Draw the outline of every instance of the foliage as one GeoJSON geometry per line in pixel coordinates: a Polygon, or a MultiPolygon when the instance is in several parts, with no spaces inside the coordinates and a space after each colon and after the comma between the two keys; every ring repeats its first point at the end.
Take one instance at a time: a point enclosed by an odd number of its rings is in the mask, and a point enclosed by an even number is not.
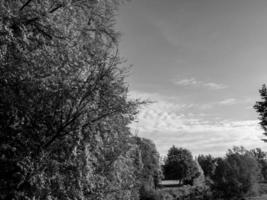
{"type": "Polygon", "coordinates": [[[265,83],[259,91],[261,99],[262,100],[255,103],[254,108],[259,115],[260,124],[264,131],[264,135],[267,136],[267,105],[267,89],[265,83]]]}
{"type": "Polygon", "coordinates": [[[139,149],[142,162],[142,169],[140,172],[140,180],[142,184],[147,186],[152,189],[156,188],[159,182],[162,177],[162,174],[159,162],[159,153],[158,153],[155,145],[151,140],[135,136],[133,138],[139,149]]]}
{"type": "Polygon", "coordinates": [[[257,161],[259,165],[261,173],[261,180],[263,181],[267,181],[267,153],[263,151],[259,148],[254,149],[250,150],[250,152],[252,155],[257,161]]]}
{"type": "Polygon", "coordinates": [[[174,146],[169,149],[165,163],[164,168],[164,173],[165,179],[174,180],[178,180],[182,183],[187,182],[192,182],[193,179],[199,176],[199,174],[197,166],[193,159],[191,152],[186,149],[181,148],[177,148],[174,146]]]}
{"type": "Polygon", "coordinates": [[[212,176],[214,193],[216,197],[221,197],[226,199],[230,199],[235,197],[240,198],[245,196],[251,193],[256,192],[258,179],[259,175],[259,169],[257,161],[253,157],[249,152],[242,148],[236,147],[229,151],[225,158],[221,158],[217,159],[217,166],[214,175],[212,176]]]}
{"type": "Polygon", "coordinates": [[[192,184],[195,186],[201,186],[205,185],[206,180],[205,177],[204,172],[201,167],[197,159],[195,161],[197,168],[198,172],[198,176],[193,179],[193,181],[188,182],[192,184]]]}
{"type": "Polygon", "coordinates": [[[215,158],[214,158],[210,155],[199,155],[197,159],[198,161],[198,162],[203,170],[205,177],[211,177],[214,173],[216,166],[215,162],[216,162],[215,158]]]}
{"type": "Polygon", "coordinates": [[[204,186],[197,186],[183,185],[185,186],[174,188],[164,188],[159,190],[160,196],[162,200],[215,200],[212,196],[211,192],[209,188],[204,186]]]}
{"type": "Polygon", "coordinates": [[[70,0],[14,1],[0,0],[0,135],[1,167],[2,171],[0,178],[1,199],[86,199],[131,199],[135,195],[135,177],[140,166],[136,164],[138,149],[129,142],[130,134],[128,125],[135,116],[137,107],[140,102],[127,100],[127,87],[124,81],[125,71],[118,66],[122,64],[117,51],[118,34],[114,29],[114,18],[119,1],[84,1],[70,0]]]}

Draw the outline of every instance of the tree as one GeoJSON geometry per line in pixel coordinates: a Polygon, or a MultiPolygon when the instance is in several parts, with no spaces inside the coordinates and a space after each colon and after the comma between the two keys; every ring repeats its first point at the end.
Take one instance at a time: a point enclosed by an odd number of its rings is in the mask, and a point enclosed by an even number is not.
{"type": "Polygon", "coordinates": [[[213,184],[213,188],[215,191],[217,197],[221,197],[227,199],[236,198],[240,198],[244,197],[250,193],[256,192],[256,188],[258,180],[259,174],[259,169],[257,161],[253,157],[249,152],[242,148],[235,147],[227,153],[226,158],[221,158],[217,159],[217,166],[214,175],[212,176],[213,184]]]}
{"type": "Polygon", "coordinates": [[[186,149],[181,148],[177,148],[174,146],[169,149],[165,163],[164,167],[164,173],[165,179],[174,180],[179,180],[182,184],[186,181],[191,181],[199,175],[198,169],[196,164],[193,159],[191,152],[186,149]]]}
{"type": "Polygon", "coordinates": [[[250,150],[250,152],[252,155],[257,161],[259,165],[261,173],[261,180],[263,181],[267,181],[267,156],[266,152],[263,151],[259,148],[254,149],[250,150]]]}
{"type": "Polygon", "coordinates": [[[115,195],[130,195],[135,183],[125,180],[135,180],[128,177],[135,177],[134,162],[133,156],[137,150],[129,144],[130,133],[128,125],[137,113],[138,101],[131,101],[127,99],[127,87],[124,80],[125,72],[120,66],[121,62],[117,49],[118,35],[114,28],[115,12],[120,1],[84,1],[70,0],[16,1],[0,0],[0,7],[0,123],[0,146],[1,156],[0,160],[2,172],[0,176],[1,199],[55,199],[59,198],[68,199],[104,199],[108,196],[112,199],[115,195]]]}
{"type": "Polygon", "coordinates": [[[210,155],[199,155],[197,159],[200,165],[203,170],[205,177],[211,177],[214,173],[216,166],[215,162],[217,161],[210,155]]]}
{"type": "MultiPolygon", "coordinates": [[[[254,108],[259,115],[260,124],[264,131],[264,135],[267,136],[267,89],[265,83],[259,91],[261,99],[262,100],[255,103],[254,108]]],[[[265,143],[267,140],[264,139],[265,143]]]]}
{"type": "Polygon", "coordinates": [[[142,168],[140,172],[140,179],[141,185],[145,185],[150,189],[155,189],[157,186],[161,178],[162,174],[159,162],[159,154],[154,143],[150,140],[145,138],[141,138],[136,136],[133,138],[138,147],[139,150],[142,163],[142,168]]]}

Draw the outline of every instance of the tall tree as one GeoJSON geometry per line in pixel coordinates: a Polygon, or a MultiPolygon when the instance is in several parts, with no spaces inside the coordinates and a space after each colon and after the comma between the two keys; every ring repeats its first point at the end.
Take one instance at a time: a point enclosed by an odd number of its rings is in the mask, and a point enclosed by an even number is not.
{"type": "Polygon", "coordinates": [[[130,133],[128,125],[134,117],[139,102],[127,100],[127,87],[124,80],[125,72],[120,66],[121,62],[117,50],[118,34],[114,28],[114,18],[119,1],[114,0],[106,1],[50,0],[35,1],[29,0],[19,0],[15,1],[1,0],[0,5],[0,135],[1,168],[0,181],[1,199],[85,199],[98,199],[115,198],[113,194],[120,195],[130,195],[135,183],[123,181],[135,176],[133,156],[137,150],[128,143],[130,133]],[[132,163],[127,167],[126,163],[132,163]]]}

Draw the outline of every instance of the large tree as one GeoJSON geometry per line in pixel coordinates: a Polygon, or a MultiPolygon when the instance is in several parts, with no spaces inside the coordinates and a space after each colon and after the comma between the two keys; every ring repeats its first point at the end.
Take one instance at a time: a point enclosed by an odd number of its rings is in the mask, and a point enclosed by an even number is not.
{"type": "Polygon", "coordinates": [[[10,199],[107,199],[125,199],[130,198],[134,185],[135,167],[135,156],[138,151],[136,147],[129,145],[130,130],[127,126],[135,116],[138,102],[127,100],[127,87],[124,80],[125,74],[122,68],[118,67],[121,63],[117,50],[118,34],[114,28],[114,18],[119,1],[114,0],[104,1],[52,0],[18,0],[14,1],[0,0],[0,133],[1,169],[0,180],[1,198],[10,199]]]}
{"type": "Polygon", "coordinates": [[[163,169],[164,167],[164,173],[165,179],[170,180],[179,180],[181,184],[182,183],[186,182],[185,181],[189,182],[193,180],[195,178],[199,176],[199,174],[196,162],[193,159],[191,152],[186,149],[182,148],[178,148],[174,146],[169,149],[165,163],[163,169]]]}

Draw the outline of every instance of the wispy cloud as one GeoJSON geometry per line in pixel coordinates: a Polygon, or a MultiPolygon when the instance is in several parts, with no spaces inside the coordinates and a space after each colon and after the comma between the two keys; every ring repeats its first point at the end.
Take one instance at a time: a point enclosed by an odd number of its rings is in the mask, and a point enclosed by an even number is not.
{"type": "Polygon", "coordinates": [[[211,82],[206,82],[197,80],[194,78],[184,78],[186,79],[174,80],[173,79],[173,83],[176,85],[185,86],[195,87],[199,87],[206,88],[214,90],[219,90],[227,88],[229,86],[225,86],[227,85],[211,82]]]}
{"type": "Polygon", "coordinates": [[[225,105],[232,105],[237,103],[238,101],[234,98],[227,98],[229,99],[225,99],[219,102],[218,103],[218,104],[225,105]]]}

